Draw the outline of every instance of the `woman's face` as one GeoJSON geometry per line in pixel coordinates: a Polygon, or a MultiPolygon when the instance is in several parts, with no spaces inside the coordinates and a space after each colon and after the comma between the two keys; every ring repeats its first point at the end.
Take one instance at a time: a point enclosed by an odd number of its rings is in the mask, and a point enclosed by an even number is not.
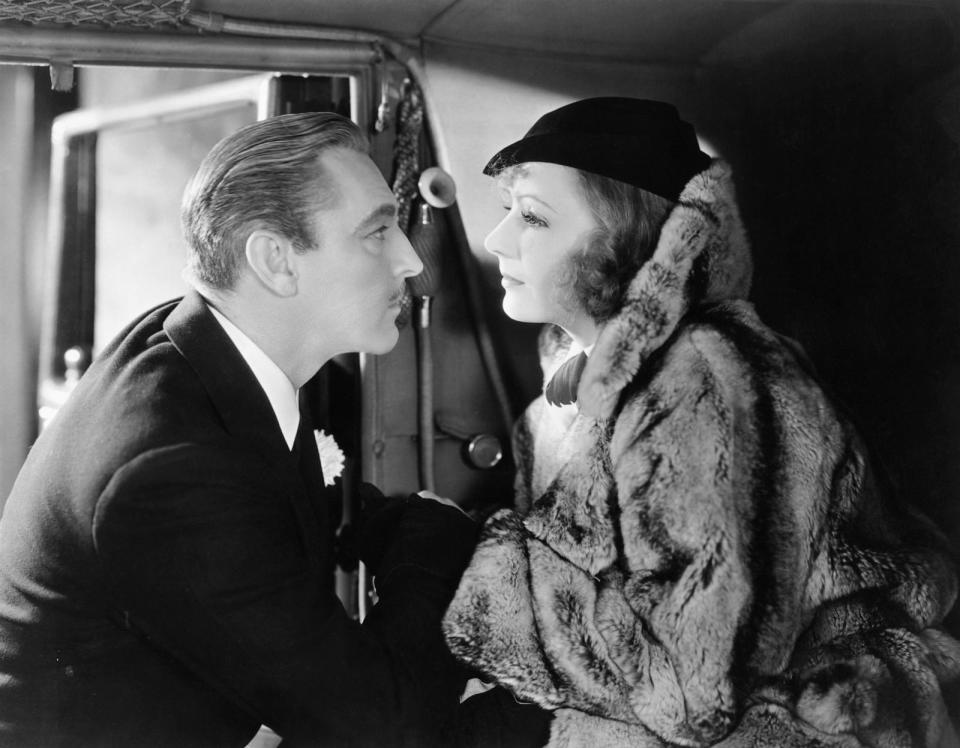
{"type": "Polygon", "coordinates": [[[582,193],[577,172],[571,168],[550,163],[532,162],[517,166],[501,184],[503,205],[508,214],[486,238],[485,249],[497,256],[505,292],[503,307],[507,315],[518,321],[557,324],[574,334],[585,322],[590,322],[563,283],[566,268],[573,254],[585,245],[589,235],[598,225],[582,193]]]}

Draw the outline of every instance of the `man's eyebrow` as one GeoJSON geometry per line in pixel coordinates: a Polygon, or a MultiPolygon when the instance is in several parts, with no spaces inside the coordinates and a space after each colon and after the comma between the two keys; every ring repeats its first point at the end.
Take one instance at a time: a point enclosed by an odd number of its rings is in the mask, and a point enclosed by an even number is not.
{"type": "Polygon", "coordinates": [[[357,225],[354,230],[353,234],[359,234],[366,228],[384,219],[396,217],[397,211],[397,207],[395,204],[385,203],[376,208],[364,217],[357,225]]]}

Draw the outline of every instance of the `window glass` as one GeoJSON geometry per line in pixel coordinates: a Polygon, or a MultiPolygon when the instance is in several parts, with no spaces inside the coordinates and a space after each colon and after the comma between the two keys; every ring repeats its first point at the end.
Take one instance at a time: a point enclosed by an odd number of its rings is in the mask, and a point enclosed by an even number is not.
{"type": "MultiPolygon", "coordinates": [[[[97,238],[94,355],[119,331],[146,308],[183,294],[187,286],[181,276],[185,261],[185,247],[179,224],[179,206],[183,189],[206,153],[219,139],[257,118],[257,105],[252,100],[189,118],[161,118],[129,128],[104,129],[99,136],[97,151],[97,238]]],[[[84,107],[99,107],[133,103],[137,100],[219,82],[243,76],[214,71],[180,70],[137,70],[113,68],[92,68],[84,72],[84,107]]]]}

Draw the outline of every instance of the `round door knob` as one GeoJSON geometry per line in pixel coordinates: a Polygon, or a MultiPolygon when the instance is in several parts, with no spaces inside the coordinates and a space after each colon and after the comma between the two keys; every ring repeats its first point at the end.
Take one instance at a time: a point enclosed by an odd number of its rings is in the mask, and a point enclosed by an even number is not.
{"type": "Polygon", "coordinates": [[[80,378],[90,364],[90,357],[87,349],[82,346],[73,346],[64,352],[63,357],[65,372],[65,380],[70,384],[75,384],[80,378]]]}
{"type": "Polygon", "coordinates": [[[497,437],[490,434],[478,434],[469,439],[466,445],[466,454],[468,462],[474,467],[481,469],[488,469],[494,467],[501,461],[503,454],[501,442],[497,437]]]}

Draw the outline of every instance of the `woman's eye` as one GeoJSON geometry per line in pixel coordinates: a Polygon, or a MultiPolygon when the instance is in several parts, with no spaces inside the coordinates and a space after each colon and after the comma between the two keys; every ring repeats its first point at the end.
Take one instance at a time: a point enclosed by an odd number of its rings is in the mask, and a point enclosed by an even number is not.
{"type": "Polygon", "coordinates": [[[381,226],[370,234],[368,236],[375,239],[382,241],[386,239],[385,234],[389,227],[385,226],[381,226]]]}
{"type": "Polygon", "coordinates": [[[547,226],[547,222],[535,214],[528,211],[522,211],[521,216],[526,223],[532,226],[543,227],[547,226]]]}

